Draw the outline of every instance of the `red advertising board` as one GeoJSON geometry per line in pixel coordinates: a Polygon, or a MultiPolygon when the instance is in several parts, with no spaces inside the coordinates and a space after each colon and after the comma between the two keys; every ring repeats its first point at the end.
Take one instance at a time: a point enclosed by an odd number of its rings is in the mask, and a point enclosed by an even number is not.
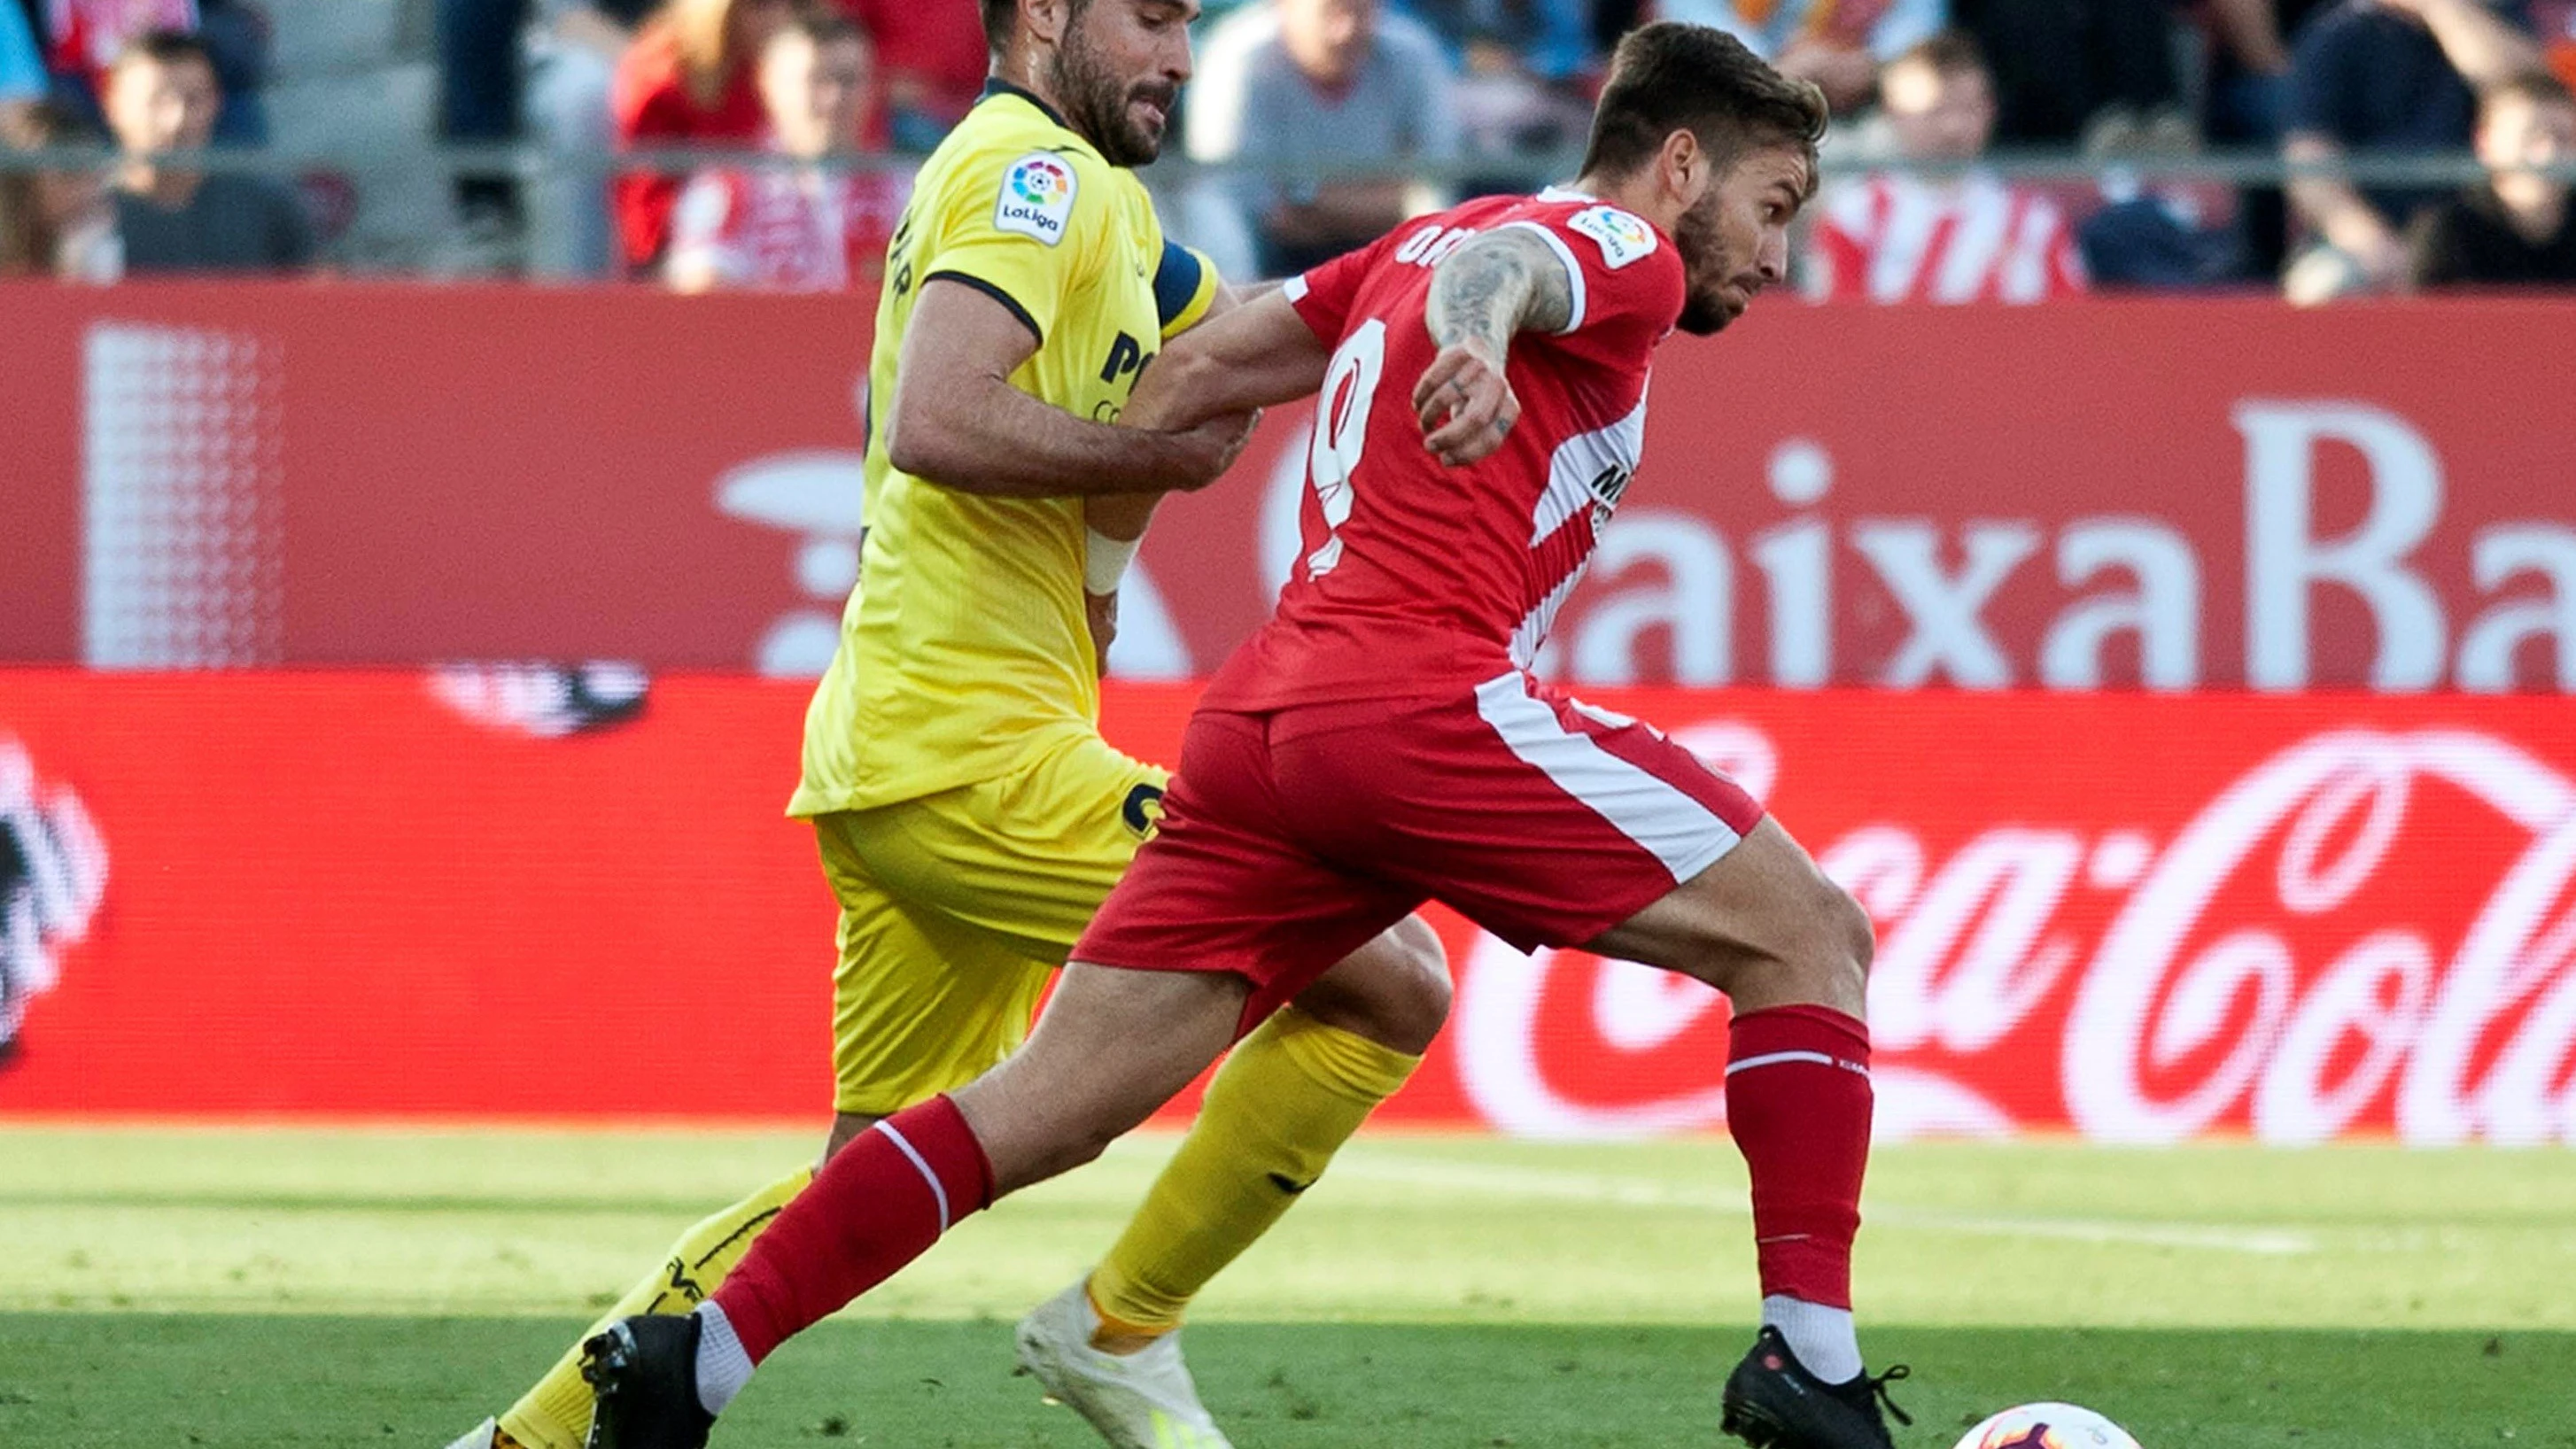
{"type": "MultiPolygon", "coordinates": [[[[2324,688],[2550,692],[2576,689],[2576,419],[2563,385],[2576,302],[2428,301],[2303,312],[2244,299],[2085,302],[2024,309],[1763,306],[1719,340],[1676,339],[1661,356],[1643,468],[1544,664],[1584,684],[2324,688]]],[[[11,540],[0,576],[0,659],[153,667],[599,657],[678,669],[815,671],[854,568],[868,298],[674,298],[638,291],[175,283],[94,291],[3,286],[14,368],[0,431],[0,506],[11,540]]],[[[1120,662],[1133,675],[1201,678],[1262,616],[1293,549],[1305,423],[1282,409],[1233,477],[1164,510],[1130,595],[1120,662]]]]}
{"type": "MultiPolygon", "coordinates": [[[[826,1104],[831,907],[802,828],[782,818],[805,692],[796,684],[686,675],[654,682],[639,714],[572,709],[541,680],[459,671],[136,674],[0,670],[0,948],[18,1049],[0,1072],[0,1114],[818,1118],[826,1104]]],[[[1870,911],[1880,934],[1871,1001],[1883,1133],[2070,1132],[2120,1142],[2245,1133],[2285,1143],[2374,1134],[2420,1143],[2576,1141],[2576,714],[2561,698],[1640,691],[1604,692],[1598,702],[1657,720],[1759,793],[1870,911]]],[[[1696,984],[1570,951],[1527,957],[1441,915],[1459,995],[1446,1036],[1386,1120],[1547,1135],[1610,1135],[1706,1127],[1722,1121],[1723,1002],[1696,984]]],[[[1169,759],[1191,697],[1185,687],[1113,688],[1107,729],[1130,748],[1169,759]]]]}

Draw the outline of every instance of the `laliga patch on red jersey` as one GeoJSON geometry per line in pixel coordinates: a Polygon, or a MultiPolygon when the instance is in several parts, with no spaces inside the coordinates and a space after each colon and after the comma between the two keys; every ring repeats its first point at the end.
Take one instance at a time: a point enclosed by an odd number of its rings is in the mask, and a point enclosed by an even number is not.
{"type": "Polygon", "coordinates": [[[998,192],[993,222],[994,230],[1030,236],[1050,246],[1058,245],[1065,233],[1076,192],[1076,177],[1070,164],[1058,155],[1041,152],[1020,157],[1005,173],[998,192]]]}
{"type": "Polygon", "coordinates": [[[1566,222],[1569,229],[1591,239],[1600,247],[1605,265],[1610,269],[1617,270],[1653,253],[1659,243],[1653,228],[1629,212],[1607,205],[1596,205],[1577,213],[1566,222]]]}

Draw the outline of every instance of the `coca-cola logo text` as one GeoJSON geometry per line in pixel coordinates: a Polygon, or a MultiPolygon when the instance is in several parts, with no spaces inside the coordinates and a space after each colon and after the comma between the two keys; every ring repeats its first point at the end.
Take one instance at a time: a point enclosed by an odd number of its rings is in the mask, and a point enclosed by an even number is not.
{"type": "MultiPolygon", "coordinates": [[[[1815,854],[1877,922],[1880,943],[1869,995],[1882,1135],[2001,1134],[2026,1126],[2070,1126],[2099,1141],[2166,1142],[2237,1129],[2276,1143],[2314,1143],[2358,1131],[2390,1132],[2409,1143],[2576,1141],[2576,782],[2514,743],[2472,729],[2343,729],[2307,735],[2237,776],[2164,836],[2114,818],[2121,796],[2154,802],[2158,781],[2109,778],[2096,820],[1992,822],[1953,843],[1904,820],[1873,821],[1835,833],[1815,854]]],[[[1708,1126],[1722,1120],[1722,999],[1693,982],[1575,952],[1520,953],[1481,937],[1462,963],[1456,1030],[1462,1083],[1478,1110],[1508,1131],[1594,1136],[1708,1126]]],[[[1796,779],[1759,729],[1728,721],[1676,732],[1756,786],[1796,779]]]]}

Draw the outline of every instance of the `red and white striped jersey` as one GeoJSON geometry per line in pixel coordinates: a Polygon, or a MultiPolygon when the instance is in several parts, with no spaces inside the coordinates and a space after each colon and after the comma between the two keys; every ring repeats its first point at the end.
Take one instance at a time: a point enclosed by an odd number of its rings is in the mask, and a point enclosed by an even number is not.
{"type": "Polygon", "coordinates": [[[1685,300],[1684,267],[1670,238],[1638,216],[1579,193],[1552,190],[1535,197],[1489,197],[1403,225],[1378,242],[1291,280],[1287,295],[1316,335],[1334,346],[1307,452],[1310,489],[1302,504],[1302,551],[1273,619],[1229,660],[1204,697],[1215,708],[1254,711],[1314,703],[1443,694],[1529,666],[1628,484],[1642,451],[1651,352],[1676,324],[1685,300]],[[1524,227],[1546,241],[1573,279],[1573,320],[1559,334],[1515,336],[1505,366],[1522,411],[1500,450],[1469,468],[1447,468],[1426,449],[1411,392],[1438,352],[1425,316],[1434,266],[1479,232],[1524,227]]]}
{"type": "Polygon", "coordinates": [[[766,167],[704,172],[689,181],[673,210],[670,268],[706,266],[721,287],[785,291],[837,291],[882,274],[886,247],[909,195],[909,177],[879,170],[837,176],[809,170],[766,167]]]}
{"type": "Polygon", "coordinates": [[[2081,293],[2087,284],[2064,213],[2047,197],[1978,173],[1953,180],[1925,180],[1902,174],[1880,173],[1828,191],[1811,235],[1805,290],[1815,300],[1958,303],[1979,302],[2031,303],[2081,293]]]}

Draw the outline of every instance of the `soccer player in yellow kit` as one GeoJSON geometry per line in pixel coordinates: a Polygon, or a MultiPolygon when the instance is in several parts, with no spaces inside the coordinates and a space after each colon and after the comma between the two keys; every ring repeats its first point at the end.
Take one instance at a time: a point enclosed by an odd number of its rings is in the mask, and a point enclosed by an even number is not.
{"type": "MultiPolygon", "coordinates": [[[[985,97],[927,161],[889,251],[871,358],[862,580],[845,609],[841,645],[809,708],[795,816],[811,819],[840,912],[833,1026],[837,1116],[825,1157],[887,1115],[974,1078],[1019,1045],[1043,988],[1152,826],[1168,772],[1124,755],[1101,738],[1095,618],[1114,617],[1114,587],[1156,494],[1212,482],[1241,447],[1248,418],[1169,435],[1114,425],[1154,347],[1223,303],[1221,285],[1202,257],[1167,242],[1134,166],[1154,159],[1189,58],[1186,28],[1197,0],[982,0],[995,71],[985,97]]],[[[1180,1359],[1175,1329],[1196,1290],[1280,1216],[1375,1105],[1403,1083],[1446,1016],[1449,983],[1436,938],[1416,919],[1369,943],[1236,1047],[1178,1153],[1102,1263],[1019,1325],[1020,1361],[1121,1449],[1225,1449],[1180,1359]]],[[[690,1309],[720,1282],[765,1223],[812,1178],[804,1167],[699,1223],[601,1320],[690,1309]]],[[[578,1449],[591,1423],[591,1393],[572,1352],[506,1414],[460,1439],[454,1449],[578,1449]]]]}

